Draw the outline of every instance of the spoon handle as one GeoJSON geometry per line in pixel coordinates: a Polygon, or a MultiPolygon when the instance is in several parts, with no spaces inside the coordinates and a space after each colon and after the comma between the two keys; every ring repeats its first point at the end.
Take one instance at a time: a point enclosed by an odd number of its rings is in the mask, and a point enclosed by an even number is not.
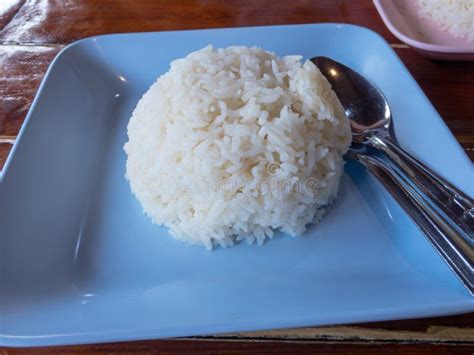
{"type": "Polygon", "coordinates": [[[474,201],[467,195],[434,172],[421,162],[412,156],[388,137],[373,136],[368,137],[368,144],[384,153],[397,168],[413,182],[414,186],[430,199],[435,207],[445,214],[448,219],[459,228],[467,242],[472,246],[474,245],[474,201]]]}
{"type": "Polygon", "coordinates": [[[418,227],[427,237],[430,242],[471,294],[474,294],[473,251],[471,247],[460,237],[458,231],[449,224],[408,182],[404,176],[388,166],[378,157],[372,156],[354,151],[350,151],[348,157],[357,161],[364,165],[373,176],[377,178],[380,182],[395,199],[407,213],[418,227]]]}

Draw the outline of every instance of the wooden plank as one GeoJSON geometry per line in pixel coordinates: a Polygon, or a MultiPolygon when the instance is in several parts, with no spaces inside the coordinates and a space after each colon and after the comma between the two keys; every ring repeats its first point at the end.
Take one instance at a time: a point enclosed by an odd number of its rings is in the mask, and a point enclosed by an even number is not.
{"type": "Polygon", "coordinates": [[[14,17],[18,12],[20,9],[24,4],[26,0],[3,0],[1,1],[0,2],[0,30],[2,30],[14,17]]]}
{"type": "Polygon", "coordinates": [[[225,339],[244,339],[267,340],[277,339],[292,340],[319,341],[358,341],[381,342],[426,343],[474,343],[474,313],[441,317],[401,320],[337,326],[273,330],[269,331],[234,333],[214,336],[214,338],[225,339]]]}
{"type": "Polygon", "coordinates": [[[3,167],[12,147],[13,146],[9,143],[0,143],[0,172],[3,167]]]}
{"type": "Polygon", "coordinates": [[[363,343],[345,342],[341,343],[325,342],[265,341],[234,341],[169,339],[171,340],[147,341],[61,347],[50,347],[23,349],[0,349],[0,355],[38,354],[53,355],[57,354],[66,355],[89,354],[113,354],[124,353],[143,354],[174,353],[195,354],[199,353],[218,354],[222,353],[229,354],[292,354],[296,353],[319,354],[361,354],[365,355],[394,354],[425,354],[429,355],[466,354],[471,355],[474,350],[474,344],[459,344],[455,345],[447,344],[407,344],[363,343]]]}
{"type": "Polygon", "coordinates": [[[371,28],[380,33],[391,42],[398,43],[400,42],[388,31],[379,17],[371,0],[326,0],[322,1],[306,0],[281,1],[269,0],[246,0],[210,1],[188,0],[183,1],[115,0],[84,0],[58,1],[38,0],[27,2],[10,22],[0,33],[0,43],[64,44],[85,37],[109,33],[147,31],[178,30],[187,29],[270,25],[323,22],[341,22],[357,24],[371,28]]]}
{"type": "MultiPolygon", "coordinates": [[[[449,316],[411,319],[366,323],[362,324],[365,328],[376,329],[392,330],[396,331],[401,330],[408,330],[416,332],[429,332],[428,327],[437,327],[452,328],[450,327],[474,328],[474,313],[469,313],[467,314],[455,315],[449,316]]],[[[356,324],[355,327],[361,326],[361,324],[356,324]]]]}
{"type": "Polygon", "coordinates": [[[423,332],[408,330],[400,330],[372,329],[362,325],[358,327],[350,326],[340,326],[313,328],[287,329],[247,333],[234,333],[226,335],[220,335],[213,338],[226,339],[241,339],[270,340],[274,339],[291,340],[336,341],[348,340],[355,341],[403,342],[426,343],[474,343],[474,327],[467,328],[455,327],[430,326],[423,332]]]}

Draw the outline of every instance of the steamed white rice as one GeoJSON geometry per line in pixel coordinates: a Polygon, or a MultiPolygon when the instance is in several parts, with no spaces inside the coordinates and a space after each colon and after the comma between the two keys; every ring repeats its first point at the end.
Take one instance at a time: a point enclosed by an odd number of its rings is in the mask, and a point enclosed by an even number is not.
{"type": "Polygon", "coordinates": [[[456,37],[468,39],[470,41],[474,41],[474,0],[417,0],[421,15],[434,21],[440,25],[444,29],[456,37]]]}
{"type": "Polygon", "coordinates": [[[133,193],[140,202],[146,214],[157,224],[164,224],[177,239],[205,246],[209,249],[216,245],[229,246],[240,240],[261,244],[278,229],[293,236],[302,234],[309,223],[320,221],[326,205],[332,202],[336,196],[343,168],[342,156],[347,150],[351,140],[350,127],[341,105],[327,81],[314,64],[308,61],[302,64],[300,56],[279,57],[256,47],[235,46],[224,49],[214,49],[210,46],[171,63],[171,69],[154,83],[137,104],[128,126],[128,141],[124,148],[127,155],[126,172],[133,193]]]}

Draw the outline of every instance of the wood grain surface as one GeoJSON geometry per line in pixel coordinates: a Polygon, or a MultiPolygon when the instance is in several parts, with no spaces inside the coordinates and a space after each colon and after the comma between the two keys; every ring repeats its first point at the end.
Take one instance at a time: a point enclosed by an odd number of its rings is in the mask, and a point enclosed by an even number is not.
{"type": "MultiPolygon", "coordinates": [[[[0,0],[0,170],[3,165],[45,72],[55,55],[67,44],[85,37],[109,33],[151,31],[324,22],[343,22],[361,25],[377,31],[390,43],[429,98],[469,156],[474,160],[474,62],[438,62],[425,59],[411,48],[403,44],[388,31],[377,14],[371,0],[231,0],[159,1],[145,0],[0,0]]],[[[50,354],[116,353],[128,352],[135,353],[178,352],[189,353],[211,352],[240,353],[284,353],[303,352],[321,354],[331,353],[398,354],[414,353],[423,354],[474,354],[474,314],[457,316],[342,326],[283,330],[253,333],[245,333],[193,338],[34,349],[37,353],[50,354]]],[[[0,355],[29,353],[33,349],[14,349],[0,348],[0,355]]]]}
{"type": "Polygon", "coordinates": [[[231,340],[185,339],[170,339],[159,341],[147,341],[66,347],[26,349],[12,349],[0,350],[0,355],[38,354],[49,355],[102,354],[120,354],[124,353],[139,354],[175,353],[190,354],[204,353],[209,354],[337,354],[359,354],[364,355],[397,354],[409,355],[414,354],[439,355],[472,355],[473,351],[472,345],[466,344],[434,344],[396,343],[392,344],[364,342],[360,343],[322,342],[315,342],[307,341],[295,342],[268,340],[270,341],[239,340],[235,341],[231,340]]]}

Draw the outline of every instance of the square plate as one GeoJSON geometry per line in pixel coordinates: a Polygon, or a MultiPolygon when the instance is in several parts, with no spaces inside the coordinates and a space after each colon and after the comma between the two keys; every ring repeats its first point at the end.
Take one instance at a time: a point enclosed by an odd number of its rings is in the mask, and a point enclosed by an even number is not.
{"type": "Polygon", "coordinates": [[[391,105],[400,143],[433,168],[469,193],[473,193],[472,164],[413,79],[388,44],[374,32],[357,26],[332,24],[305,25],[110,35],[86,39],[72,44],[62,51],[50,66],[5,167],[0,186],[0,257],[1,262],[0,345],[23,346],[98,342],[369,321],[460,313],[474,310],[474,301],[403,211],[375,180],[356,164],[347,164],[339,199],[330,208],[323,222],[296,239],[282,235],[261,247],[243,244],[210,252],[201,247],[183,245],[168,235],[166,228],[155,227],[142,212],[125,179],[125,156],[122,147],[126,140],[126,124],[137,101],[159,75],[168,70],[170,61],[210,44],[219,47],[234,45],[259,45],[280,55],[300,54],[307,58],[317,55],[329,56],[354,68],[375,82],[385,93],[391,105]]]}
{"type": "Polygon", "coordinates": [[[474,60],[474,43],[464,38],[455,37],[447,31],[442,29],[441,26],[434,21],[423,17],[419,12],[416,0],[373,0],[375,6],[387,28],[400,40],[411,46],[422,54],[429,58],[443,60],[474,60]]]}

